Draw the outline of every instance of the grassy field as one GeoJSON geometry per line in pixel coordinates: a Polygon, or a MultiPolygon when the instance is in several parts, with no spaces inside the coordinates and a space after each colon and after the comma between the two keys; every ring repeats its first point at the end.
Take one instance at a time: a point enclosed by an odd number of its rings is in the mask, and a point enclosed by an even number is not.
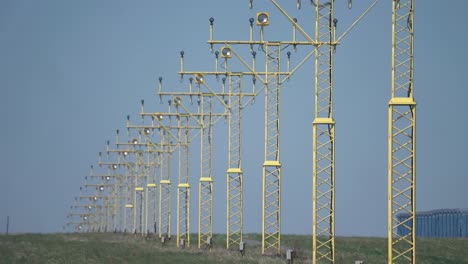
{"type": "MultiPolygon", "coordinates": [[[[0,263],[105,263],[224,263],[286,263],[285,257],[262,257],[260,253],[260,235],[252,234],[244,236],[247,243],[246,254],[243,258],[237,251],[228,251],[223,248],[225,242],[223,234],[214,236],[215,247],[210,251],[196,249],[196,236],[191,237],[192,244],[190,248],[182,249],[176,248],[174,239],[164,245],[152,238],[145,238],[128,234],[96,233],[86,234],[34,234],[0,235],[0,263]]],[[[337,263],[349,263],[354,264],[354,260],[362,260],[366,264],[386,263],[386,239],[380,238],[345,237],[336,239],[336,245],[337,263]]],[[[468,263],[468,240],[428,239],[419,239],[417,243],[417,263],[446,264],[459,264],[468,263]]],[[[312,241],[310,236],[289,235],[282,235],[282,242],[283,248],[295,248],[298,256],[293,263],[310,263],[312,241]]]]}

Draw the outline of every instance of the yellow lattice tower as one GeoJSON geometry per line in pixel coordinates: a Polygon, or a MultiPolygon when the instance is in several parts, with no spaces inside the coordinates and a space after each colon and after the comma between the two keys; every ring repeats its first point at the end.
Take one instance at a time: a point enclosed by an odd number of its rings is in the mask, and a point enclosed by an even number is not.
{"type": "MultiPolygon", "coordinates": [[[[264,40],[264,27],[269,25],[269,16],[268,12],[257,12],[256,24],[260,27],[260,41],[253,41],[253,30],[254,18],[250,19],[250,41],[237,41],[213,40],[211,34],[208,43],[212,46],[216,44],[224,45],[229,52],[230,56],[234,55],[248,70],[247,72],[242,72],[242,75],[251,75],[262,83],[265,94],[265,153],[263,166],[262,189],[262,254],[271,254],[276,255],[280,254],[280,220],[281,194],[280,196],[281,167],[279,153],[279,93],[281,85],[281,75],[287,75],[291,72],[280,72],[281,66],[280,58],[282,45],[288,45],[287,42],[271,42],[264,40]],[[252,66],[248,65],[239,54],[234,50],[232,45],[247,45],[252,51],[253,45],[258,45],[259,48],[265,52],[265,72],[259,72],[255,70],[255,58],[256,52],[251,52],[254,58],[254,62],[252,66]]],[[[229,190],[228,195],[228,233],[227,244],[229,248],[230,243],[240,243],[241,239],[242,220],[242,189],[241,185],[242,177],[242,172],[240,168],[229,168],[227,181],[229,190]],[[237,180],[239,185],[231,185],[229,185],[237,180]]],[[[212,34],[213,21],[211,20],[210,31],[212,34]]],[[[230,127],[231,131],[236,133],[235,127],[230,127]]],[[[233,165],[237,162],[240,166],[240,160],[236,160],[233,165]]],[[[234,158],[238,155],[235,153],[232,154],[234,158]]],[[[235,121],[230,125],[236,125],[235,121]]]]}
{"type": "Polygon", "coordinates": [[[213,188],[212,165],[212,138],[213,116],[211,115],[213,112],[213,97],[205,97],[200,97],[201,121],[201,135],[200,139],[201,147],[201,162],[200,169],[199,192],[199,224],[198,229],[199,233],[198,240],[198,245],[199,249],[203,244],[210,248],[213,234],[213,188]]]}
{"type": "Polygon", "coordinates": [[[317,0],[315,5],[316,19],[316,30],[315,37],[317,41],[324,44],[317,46],[315,60],[315,118],[313,124],[313,258],[313,263],[334,263],[335,259],[335,247],[334,243],[335,229],[335,122],[333,118],[333,56],[335,45],[335,29],[336,23],[334,19],[334,1],[328,1],[322,4],[322,1],[317,0]]]}
{"type": "Polygon", "coordinates": [[[393,0],[392,9],[392,90],[389,108],[388,177],[388,263],[416,263],[415,228],[415,210],[416,166],[415,162],[416,152],[415,146],[416,138],[416,103],[414,99],[414,88],[413,84],[414,64],[414,0],[393,0]],[[401,221],[398,217],[400,213],[409,216],[401,221]]]}
{"type": "MultiPolygon", "coordinates": [[[[280,7],[276,1],[271,0],[281,13],[287,17],[294,27],[294,39],[292,45],[311,45],[315,47],[315,118],[313,124],[313,207],[313,238],[312,263],[335,263],[335,246],[334,242],[335,230],[335,122],[333,118],[333,58],[336,47],[344,36],[374,7],[378,0],[373,3],[338,39],[336,35],[336,26],[338,21],[334,16],[334,1],[312,0],[311,2],[315,9],[315,35],[313,39],[301,28],[296,19],[291,18],[284,9],[280,7]],[[306,43],[296,42],[296,29],[305,38],[306,43]]],[[[352,8],[352,0],[348,0],[348,8],[352,8]]],[[[301,9],[301,1],[297,0],[297,7],[301,9]]],[[[308,59],[307,55],[304,60],[308,59]]]]}
{"type": "Polygon", "coordinates": [[[99,174],[94,174],[90,177],[101,179],[102,182],[106,182],[113,181],[112,192],[113,201],[112,204],[112,228],[114,232],[123,231],[123,216],[124,218],[123,211],[125,198],[124,193],[124,178],[122,174],[119,174],[119,168],[124,165],[123,160],[121,157],[124,152],[128,152],[123,150],[115,149],[111,149],[109,140],[107,143],[106,149],[107,157],[107,162],[102,162],[100,158],[99,164],[101,168],[104,164],[108,172],[99,174]]]}
{"type": "Polygon", "coordinates": [[[239,245],[243,240],[243,181],[242,160],[241,156],[242,150],[242,110],[243,108],[242,79],[241,75],[234,74],[229,76],[229,128],[228,157],[227,182],[227,227],[226,248],[230,248],[231,245],[239,245]]]}
{"type": "MultiPolygon", "coordinates": [[[[184,52],[181,52],[181,69],[179,73],[182,77],[185,75],[190,75],[190,84],[188,92],[178,92],[179,95],[203,97],[207,97],[220,103],[226,111],[228,116],[229,129],[227,182],[227,230],[226,246],[228,249],[232,245],[239,245],[242,240],[242,229],[243,197],[242,193],[243,187],[242,180],[241,155],[241,111],[244,107],[243,102],[243,97],[255,97],[255,87],[252,93],[248,93],[242,92],[242,78],[245,74],[252,75],[252,73],[234,73],[228,71],[228,61],[232,56],[232,50],[228,47],[221,47],[221,63],[219,60],[220,51],[215,51],[216,67],[215,71],[188,71],[184,70],[184,52]],[[222,87],[221,91],[216,91],[209,86],[205,79],[210,76],[215,76],[218,81],[220,76],[224,76],[222,79],[222,87]],[[197,89],[196,91],[192,91],[192,83],[194,79],[197,89]],[[226,81],[228,82],[229,89],[226,93],[226,81]],[[208,90],[203,93],[202,90],[208,90]]],[[[205,166],[201,174],[200,184],[205,186],[200,194],[199,205],[199,242],[198,247],[210,247],[212,242],[213,196],[213,179],[211,175],[212,168],[205,166]],[[210,175],[208,178],[203,175],[210,175]]],[[[202,140],[202,148],[207,149],[212,148],[210,140],[202,140]]],[[[208,156],[209,160],[202,154],[202,164],[211,162],[211,154],[208,156]]],[[[210,33],[213,34],[213,25],[214,19],[210,17],[210,33]]],[[[160,87],[159,95],[170,94],[162,92],[160,87]]],[[[214,114],[210,113],[211,119],[214,114]]],[[[206,109],[203,113],[208,113],[206,109]]]]}
{"type": "MultiPolygon", "coordinates": [[[[226,93],[215,93],[211,91],[210,93],[203,93],[201,90],[201,85],[206,86],[203,74],[198,73],[189,78],[190,82],[188,92],[177,92],[179,91],[165,92],[162,91],[162,77],[159,78],[159,95],[161,101],[163,96],[171,96],[170,102],[174,102],[176,110],[180,117],[188,117],[187,122],[188,125],[191,119],[196,124],[188,126],[189,129],[198,129],[201,135],[200,140],[200,169],[199,192],[199,197],[198,242],[198,247],[210,248],[212,244],[213,227],[213,188],[212,165],[212,127],[221,117],[226,116],[226,113],[217,113],[213,112],[213,102],[215,97],[224,104],[226,103],[220,97],[224,97],[226,93]],[[186,97],[192,104],[195,97],[197,100],[198,110],[194,111],[189,109],[182,101],[182,97],[186,97]],[[196,85],[196,91],[193,91],[193,81],[196,85]]],[[[181,55],[181,65],[183,65],[183,59],[184,53],[182,50],[181,55]]]]}
{"type": "Polygon", "coordinates": [[[125,188],[123,196],[125,197],[124,206],[124,232],[130,231],[135,234],[139,233],[143,233],[143,216],[144,212],[142,199],[144,199],[144,184],[146,172],[144,155],[147,154],[146,144],[142,143],[140,136],[129,138],[129,141],[121,142],[119,138],[119,130],[117,130],[116,137],[116,146],[119,147],[123,146],[122,152],[120,152],[121,163],[109,164],[115,168],[122,166],[125,171],[124,177],[123,175],[125,188]]]}
{"type": "MultiPolygon", "coordinates": [[[[145,113],[142,105],[142,110],[140,114],[143,117],[148,116],[152,117],[152,128],[160,128],[161,132],[161,144],[164,148],[163,154],[166,153],[162,159],[161,164],[161,174],[159,204],[159,237],[163,237],[171,238],[172,196],[171,191],[172,183],[170,179],[170,162],[173,151],[176,147],[179,151],[178,156],[179,160],[177,202],[177,247],[182,239],[189,245],[190,196],[190,186],[188,180],[188,169],[190,136],[189,131],[191,129],[186,121],[190,117],[186,116],[181,117],[178,113],[145,113]],[[177,124],[173,125],[169,123],[165,124],[163,120],[167,119],[171,120],[173,118],[177,118],[177,124]],[[174,148],[169,138],[173,138],[176,142],[176,146],[174,148]],[[153,123],[156,122],[156,127],[153,123]]],[[[178,105],[178,102],[173,103],[178,105]]]]}

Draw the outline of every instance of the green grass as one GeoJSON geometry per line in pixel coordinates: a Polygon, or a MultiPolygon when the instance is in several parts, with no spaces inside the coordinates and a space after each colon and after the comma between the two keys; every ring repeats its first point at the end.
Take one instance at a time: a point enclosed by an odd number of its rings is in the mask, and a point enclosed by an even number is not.
{"type": "MultiPolygon", "coordinates": [[[[196,249],[197,240],[195,234],[191,238],[191,247],[184,249],[176,248],[174,239],[166,244],[162,244],[153,238],[149,239],[128,234],[96,233],[87,234],[23,234],[4,236],[0,235],[0,263],[110,263],[221,263],[225,264],[236,263],[286,263],[285,259],[280,257],[261,257],[261,235],[255,234],[244,235],[247,242],[246,256],[242,257],[236,250],[229,251],[224,249],[225,241],[224,235],[214,235],[215,247],[210,251],[196,249]]],[[[386,263],[386,239],[382,238],[338,237],[336,241],[336,263],[352,263],[356,260],[362,260],[367,264],[386,263]]],[[[468,240],[430,239],[419,239],[417,243],[417,263],[446,264],[459,264],[468,263],[468,240]]],[[[311,236],[295,235],[282,235],[282,248],[296,248],[298,257],[294,263],[311,263],[311,249],[312,241],[311,236]]]]}

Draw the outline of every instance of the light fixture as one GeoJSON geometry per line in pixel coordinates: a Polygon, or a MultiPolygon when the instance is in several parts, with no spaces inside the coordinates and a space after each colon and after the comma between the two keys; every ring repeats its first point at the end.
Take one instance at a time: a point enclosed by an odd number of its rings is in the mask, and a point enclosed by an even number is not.
{"type": "Polygon", "coordinates": [[[98,197],[94,196],[96,197],[93,197],[93,200],[96,201],[98,200],[98,197]]]}
{"type": "Polygon", "coordinates": [[[113,168],[111,169],[115,169],[113,170],[117,169],[118,166],[115,164],[114,163],[111,167],[113,168]]]}
{"type": "Polygon", "coordinates": [[[143,132],[145,135],[149,135],[151,132],[152,131],[148,128],[144,128],[143,131],[143,132]]]}
{"type": "Polygon", "coordinates": [[[128,154],[128,151],[124,151],[123,154],[124,156],[128,156],[129,152],[128,154]]]}
{"type": "Polygon", "coordinates": [[[88,209],[91,210],[92,208],[91,204],[90,206],[89,204],[88,209]]]}
{"type": "Polygon", "coordinates": [[[106,176],[106,180],[109,181],[110,180],[110,176],[106,176]]]}
{"type": "Polygon", "coordinates": [[[86,216],[84,216],[83,219],[86,220],[89,218],[86,216]]]}
{"type": "Polygon", "coordinates": [[[257,25],[260,26],[265,26],[269,25],[269,13],[267,12],[260,12],[256,14],[257,20],[257,25]]]}
{"type": "Polygon", "coordinates": [[[348,9],[351,9],[352,7],[352,0],[348,0],[348,9]]]}
{"type": "Polygon", "coordinates": [[[182,99],[179,97],[175,97],[174,99],[174,103],[176,106],[181,105],[182,99]]]}
{"type": "Polygon", "coordinates": [[[104,191],[104,186],[99,186],[99,191],[104,191]]]}
{"type": "Polygon", "coordinates": [[[224,58],[232,58],[232,51],[230,47],[222,47],[221,50],[221,57],[224,58]]]}
{"type": "Polygon", "coordinates": [[[204,75],[200,73],[196,73],[195,76],[195,83],[200,84],[204,83],[204,75]]]}
{"type": "Polygon", "coordinates": [[[131,143],[135,145],[138,144],[138,139],[135,138],[131,140],[131,143]]]}

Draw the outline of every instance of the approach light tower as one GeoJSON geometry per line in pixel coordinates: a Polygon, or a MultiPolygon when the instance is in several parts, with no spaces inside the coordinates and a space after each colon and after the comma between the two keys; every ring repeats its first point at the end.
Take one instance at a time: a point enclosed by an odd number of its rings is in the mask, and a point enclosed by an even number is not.
{"type": "MultiPolygon", "coordinates": [[[[241,59],[242,64],[246,66],[264,86],[265,92],[265,160],[263,165],[262,254],[280,254],[281,172],[279,134],[280,88],[282,83],[287,80],[315,53],[315,119],[313,125],[313,225],[313,263],[334,262],[334,224],[335,212],[334,205],[335,197],[334,150],[335,122],[333,118],[333,55],[340,41],[372,8],[379,0],[375,1],[338,39],[336,35],[336,28],[338,21],[334,16],[334,1],[328,1],[312,0],[311,2],[315,8],[315,39],[301,28],[296,19],[291,17],[275,0],[269,1],[283,14],[293,27],[293,41],[266,41],[264,37],[264,28],[270,24],[269,12],[257,12],[256,20],[251,19],[251,24],[255,21],[260,28],[260,41],[253,41],[251,32],[249,41],[214,41],[211,34],[208,43],[212,46],[216,44],[228,46],[239,44],[249,45],[251,49],[255,46],[264,51],[266,57],[265,72],[261,73],[250,67],[241,59]],[[315,49],[307,55],[294,69],[290,70],[290,52],[288,52],[288,72],[281,72],[281,53],[286,46],[291,46],[295,52],[297,46],[311,46],[315,49]],[[304,41],[297,41],[297,31],[304,41]]],[[[348,8],[352,8],[352,0],[348,0],[348,8]]],[[[297,0],[297,8],[301,8],[301,1],[297,0]]],[[[253,0],[249,0],[250,7],[253,8],[253,0]]],[[[233,53],[237,58],[241,57],[232,49],[233,53]]]]}
{"type": "MultiPolygon", "coordinates": [[[[251,93],[244,92],[242,88],[242,80],[244,75],[254,75],[250,72],[232,72],[228,71],[228,60],[232,58],[232,53],[231,48],[224,46],[219,51],[215,51],[215,71],[186,71],[184,68],[184,53],[181,51],[181,69],[179,73],[182,77],[189,74],[190,87],[188,92],[179,92],[176,94],[182,94],[186,96],[207,97],[220,103],[227,113],[228,119],[228,165],[226,182],[227,186],[226,245],[228,249],[232,246],[238,246],[242,242],[243,224],[243,177],[241,152],[242,142],[241,138],[242,130],[242,111],[246,105],[258,95],[255,92],[255,76],[253,79],[253,88],[251,93]],[[221,75],[222,79],[221,91],[215,91],[209,84],[208,77],[215,77],[218,82],[221,75]],[[194,92],[192,89],[192,83],[194,79],[197,88],[194,92]],[[244,98],[250,98],[245,103],[244,98]],[[226,83],[229,87],[226,91],[226,83]],[[202,90],[208,90],[203,93],[202,90]]],[[[203,246],[209,247],[212,242],[207,239],[212,237],[213,214],[212,212],[213,200],[213,193],[207,191],[212,184],[213,180],[211,176],[211,166],[202,166],[200,184],[206,187],[200,189],[205,192],[200,193],[199,208],[199,249],[203,246]],[[202,175],[210,175],[208,178],[202,175]]],[[[208,140],[203,140],[203,137],[208,138],[203,132],[202,135],[202,148],[207,149],[213,143],[208,140]]],[[[214,18],[210,18],[210,33],[213,34],[213,28],[214,18]]],[[[165,92],[161,92],[161,85],[159,95],[172,94],[165,92]]],[[[206,159],[203,154],[208,152],[204,151],[202,154],[202,160],[206,159]]],[[[206,165],[206,161],[201,163],[206,165]]]]}
{"type": "MultiPolygon", "coordinates": [[[[235,56],[248,71],[243,73],[245,75],[250,74],[264,86],[260,91],[265,90],[265,152],[262,176],[262,255],[278,255],[281,253],[280,242],[280,217],[281,197],[280,193],[281,169],[279,150],[280,146],[279,141],[279,101],[281,83],[290,77],[291,73],[289,69],[289,58],[291,53],[288,52],[288,72],[281,72],[281,50],[293,42],[273,41],[264,40],[264,30],[270,23],[269,12],[260,12],[256,14],[256,19],[250,18],[250,41],[224,40],[213,40],[212,28],[213,26],[211,20],[209,45],[213,48],[213,45],[222,45],[229,49],[229,56],[235,56]],[[249,65],[234,48],[234,45],[247,45],[251,52],[254,59],[253,67],[249,65]],[[261,72],[255,69],[255,59],[256,53],[253,52],[254,46],[265,52],[265,71],[261,72]],[[253,40],[253,28],[254,22],[260,29],[260,40],[253,40]]],[[[239,213],[235,207],[232,207],[227,210],[234,213],[239,213]]],[[[228,178],[230,173],[239,174],[239,170],[234,171],[228,171],[228,178]]],[[[237,224],[228,222],[228,229],[230,224],[237,224]]],[[[228,219],[233,216],[228,215],[228,219]]],[[[235,199],[243,199],[240,197],[235,199]]]]}
{"type": "Polygon", "coordinates": [[[388,263],[416,263],[415,201],[416,153],[415,145],[416,139],[416,104],[414,97],[414,0],[393,0],[392,5],[392,91],[389,106],[388,126],[389,131],[388,146],[388,263]],[[410,215],[407,219],[400,221],[397,216],[402,213],[410,215]]]}

